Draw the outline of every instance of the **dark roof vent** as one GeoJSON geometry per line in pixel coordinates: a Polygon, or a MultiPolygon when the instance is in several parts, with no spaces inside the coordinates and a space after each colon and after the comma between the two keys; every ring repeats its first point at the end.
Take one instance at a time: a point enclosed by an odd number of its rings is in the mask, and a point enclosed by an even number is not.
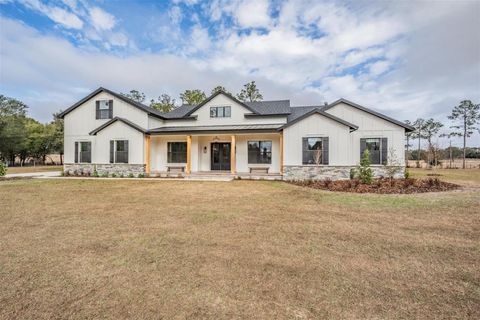
{"type": "Polygon", "coordinates": [[[328,106],[328,102],[325,101],[324,104],[324,106],[328,106]]]}

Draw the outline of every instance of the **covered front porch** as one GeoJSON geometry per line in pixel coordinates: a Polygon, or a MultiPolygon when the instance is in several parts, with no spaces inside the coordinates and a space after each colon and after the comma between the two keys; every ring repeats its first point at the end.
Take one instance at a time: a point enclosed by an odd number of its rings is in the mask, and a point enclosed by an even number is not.
{"type": "Polygon", "coordinates": [[[251,179],[281,179],[283,172],[283,137],[282,132],[270,130],[272,132],[245,132],[193,133],[182,134],[178,133],[167,133],[145,135],[146,173],[151,176],[168,177],[190,177],[199,179],[211,177],[229,177],[251,179]]]}

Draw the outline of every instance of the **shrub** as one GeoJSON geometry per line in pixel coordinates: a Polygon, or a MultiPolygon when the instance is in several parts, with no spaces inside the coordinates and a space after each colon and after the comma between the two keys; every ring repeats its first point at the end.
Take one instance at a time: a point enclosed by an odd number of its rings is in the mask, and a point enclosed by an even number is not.
{"type": "Polygon", "coordinates": [[[144,174],[140,173],[140,175],[139,173],[137,177],[140,178],[144,178],[145,177],[144,174]]]}
{"type": "Polygon", "coordinates": [[[356,171],[356,169],[355,168],[351,168],[350,171],[349,175],[351,180],[355,179],[356,171]]]}
{"type": "Polygon", "coordinates": [[[117,174],[116,173],[112,173],[111,176],[113,178],[117,177],[117,174]]]}
{"type": "Polygon", "coordinates": [[[360,180],[363,184],[371,184],[373,179],[373,172],[370,166],[369,152],[367,148],[363,153],[362,158],[361,158],[359,167],[357,168],[358,176],[360,180]]]}
{"type": "Polygon", "coordinates": [[[133,173],[129,173],[128,176],[128,178],[134,178],[134,177],[133,173]]]}
{"type": "Polygon", "coordinates": [[[122,172],[119,176],[120,178],[124,178],[124,174],[122,172]]]}
{"type": "Polygon", "coordinates": [[[410,175],[410,174],[409,170],[405,169],[404,176],[405,179],[409,179],[410,175]]]}
{"type": "Polygon", "coordinates": [[[106,170],[101,176],[105,178],[108,178],[109,176],[109,174],[106,170]]]}
{"type": "Polygon", "coordinates": [[[60,176],[63,176],[61,177],[65,176],[65,172],[63,171],[61,171],[60,174],[60,176]]]}
{"type": "Polygon", "coordinates": [[[4,163],[0,161],[0,176],[5,176],[7,171],[7,168],[4,163]]]}
{"type": "Polygon", "coordinates": [[[99,177],[99,175],[97,171],[95,170],[94,169],[92,176],[95,177],[99,177]]]}
{"type": "Polygon", "coordinates": [[[64,176],[68,177],[70,174],[69,170],[65,170],[63,173],[63,177],[64,176]]]}
{"type": "Polygon", "coordinates": [[[395,149],[394,148],[390,148],[389,150],[388,161],[384,166],[384,168],[385,172],[390,179],[394,179],[395,175],[401,173],[402,169],[402,165],[398,158],[397,158],[395,149]]]}

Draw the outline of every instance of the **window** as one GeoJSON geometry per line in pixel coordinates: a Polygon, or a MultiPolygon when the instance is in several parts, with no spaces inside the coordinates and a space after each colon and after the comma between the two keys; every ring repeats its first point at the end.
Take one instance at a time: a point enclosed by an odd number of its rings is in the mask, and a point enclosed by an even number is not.
{"type": "Polygon", "coordinates": [[[272,141],[248,141],[248,164],[271,164],[272,148],[272,141]]]}
{"type": "Polygon", "coordinates": [[[167,145],[168,150],[167,157],[167,162],[170,163],[187,163],[187,143],[185,142],[168,142],[167,145]]]}
{"type": "Polygon", "coordinates": [[[362,157],[365,150],[369,151],[370,162],[375,165],[386,164],[387,160],[387,138],[361,138],[360,141],[360,158],[362,157]]]}
{"type": "Polygon", "coordinates": [[[128,140],[111,140],[110,143],[110,163],[128,163],[128,140]]]}
{"type": "Polygon", "coordinates": [[[111,119],[113,114],[113,100],[97,100],[96,103],[96,119],[111,119]]]}
{"type": "Polygon", "coordinates": [[[216,118],[231,117],[231,107],[229,106],[224,106],[220,107],[210,107],[210,117],[212,118],[216,118]]]}
{"type": "Polygon", "coordinates": [[[75,142],[75,163],[91,163],[91,142],[75,142]]]}
{"type": "Polygon", "coordinates": [[[302,139],[302,164],[307,165],[328,165],[329,163],[328,147],[329,143],[328,137],[306,137],[302,139]]]}

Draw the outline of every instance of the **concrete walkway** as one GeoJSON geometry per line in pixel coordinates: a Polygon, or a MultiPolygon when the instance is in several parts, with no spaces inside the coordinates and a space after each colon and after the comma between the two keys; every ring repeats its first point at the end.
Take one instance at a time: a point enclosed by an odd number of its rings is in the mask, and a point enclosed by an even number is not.
{"type": "Polygon", "coordinates": [[[42,178],[44,177],[59,177],[61,173],[60,171],[46,171],[44,172],[38,172],[24,173],[6,174],[5,178],[22,177],[42,178]]]}

